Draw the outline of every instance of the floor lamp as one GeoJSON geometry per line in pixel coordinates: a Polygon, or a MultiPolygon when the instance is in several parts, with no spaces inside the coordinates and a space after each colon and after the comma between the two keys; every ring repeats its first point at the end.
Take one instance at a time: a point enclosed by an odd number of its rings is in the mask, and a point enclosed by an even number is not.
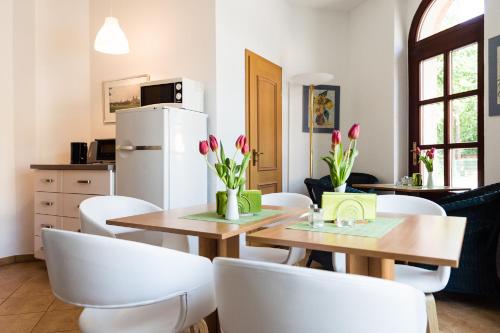
{"type": "Polygon", "coordinates": [[[324,84],[330,81],[334,78],[334,75],[327,73],[303,73],[291,77],[290,82],[306,86],[309,86],[309,101],[308,105],[309,123],[309,177],[312,178],[313,176],[313,159],[314,155],[313,144],[314,117],[314,86],[324,84]]]}

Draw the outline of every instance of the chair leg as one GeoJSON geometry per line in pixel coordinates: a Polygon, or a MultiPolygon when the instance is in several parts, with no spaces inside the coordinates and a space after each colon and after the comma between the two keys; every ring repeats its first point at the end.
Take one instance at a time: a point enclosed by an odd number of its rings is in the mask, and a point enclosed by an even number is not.
{"type": "Polygon", "coordinates": [[[435,300],[433,294],[426,294],[426,306],[428,322],[427,323],[427,333],[440,333],[439,329],[437,313],[436,305],[435,300]]]}
{"type": "Polygon", "coordinates": [[[203,320],[201,320],[201,321],[194,325],[190,327],[185,329],[182,333],[209,333],[208,327],[205,321],[203,320]]]}

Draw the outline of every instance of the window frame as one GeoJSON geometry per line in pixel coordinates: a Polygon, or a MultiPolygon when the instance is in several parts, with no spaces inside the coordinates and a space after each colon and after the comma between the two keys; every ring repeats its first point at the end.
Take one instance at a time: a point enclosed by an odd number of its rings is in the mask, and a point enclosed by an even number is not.
{"type": "Polygon", "coordinates": [[[418,33],[428,10],[435,0],[423,0],[418,8],[411,25],[408,42],[409,82],[409,173],[420,172],[419,164],[413,151],[416,146],[424,150],[433,147],[444,150],[444,185],[451,186],[451,179],[450,150],[457,148],[478,148],[478,186],[484,186],[484,15],[476,17],[445,30],[439,32],[424,39],[418,40],[418,33]],[[478,44],[478,74],[477,89],[470,91],[452,94],[450,82],[451,51],[474,43],[478,44]],[[451,101],[455,99],[477,95],[478,121],[478,135],[477,142],[455,143],[450,143],[450,132],[451,101]],[[444,54],[444,89],[443,96],[425,100],[420,100],[420,62],[431,57],[444,54]],[[420,106],[444,101],[444,133],[443,144],[422,145],[420,126],[420,106]]]}

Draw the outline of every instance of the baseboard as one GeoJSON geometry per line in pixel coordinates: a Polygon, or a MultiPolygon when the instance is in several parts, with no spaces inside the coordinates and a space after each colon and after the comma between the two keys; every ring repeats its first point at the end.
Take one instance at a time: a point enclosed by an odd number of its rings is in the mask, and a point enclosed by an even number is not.
{"type": "Polygon", "coordinates": [[[29,262],[37,260],[34,256],[33,254],[25,254],[21,255],[17,255],[1,258],[0,259],[0,266],[2,266],[10,264],[26,262],[29,262]]]}

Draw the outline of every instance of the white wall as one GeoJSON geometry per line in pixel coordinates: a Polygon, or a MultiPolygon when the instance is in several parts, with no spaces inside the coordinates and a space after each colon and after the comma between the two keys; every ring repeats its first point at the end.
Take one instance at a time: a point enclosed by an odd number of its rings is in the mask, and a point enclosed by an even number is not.
{"type": "MultiPolygon", "coordinates": [[[[304,72],[332,72],[336,77],[332,84],[342,84],[346,74],[346,38],[347,20],[345,14],[329,10],[320,10],[293,6],[283,0],[270,1],[262,0],[249,1],[239,0],[216,0],[216,49],[217,135],[230,146],[238,135],[245,132],[245,72],[244,49],[248,49],[281,66],[283,71],[283,191],[305,192],[304,179],[308,177],[308,134],[302,132],[302,86],[288,84],[289,77],[304,72]],[[288,139],[290,133],[290,151],[288,147],[288,139]],[[288,98],[290,92],[290,104],[288,98]]],[[[328,174],[325,164],[319,160],[319,156],[328,152],[330,141],[330,134],[315,134],[315,176],[328,174]]],[[[342,96],[341,107],[345,100],[342,96]]]]}
{"type": "Polygon", "coordinates": [[[404,43],[401,31],[400,9],[397,0],[373,0],[362,3],[349,13],[349,32],[348,63],[349,75],[347,87],[347,107],[346,120],[348,124],[356,122],[361,124],[361,134],[358,142],[359,156],[354,167],[355,171],[371,173],[376,176],[383,182],[394,182],[405,167],[404,159],[401,155],[400,145],[406,145],[406,129],[400,127],[405,125],[401,110],[406,110],[405,83],[401,84],[400,78],[404,78],[406,73],[404,43]]]}
{"type": "Polygon", "coordinates": [[[2,156],[0,166],[0,258],[19,254],[32,253],[33,244],[33,191],[32,172],[29,168],[30,163],[48,163],[69,162],[69,142],[77,140],[88,140],[90,127],[89,114],[88,4],[86,0],[8,0],[1,2],[1,31],[0,39],[3,46],[0,62],[2,73],[0,87],[3,95],[2,117],[0,136],[2,156]]]}
{"type": "Polygon", "coordinates": [[[0,2],[0,38],[3,46],[0,55],[0,100],[2,100],[2,120],[0,123],[0,150],[2,153],[0,168],[0,258],[6,256],[19,253],[19,247],[18,243],[15,207],[16,200],[12,194],[16,193],[15,182],[15,167],[14,163],[15,151],[14,137],[13,82],[13,7],[12,0],[0,2]]]}
{"type": "Polygon", "coordinates": [[[485,100],[484,107],[485,121],[484,125],[485,135],[485,183],[488,184],[498,182],[500,182],[500,157],[498,145],[500,141],[500,117],[489,117],[489,98],[488,71],[489,67],[488,58],[488,39],[500,35],[500,2],[497,0],[485,0],[485,30],[484,34],[485,38],[485,76],[485,100]]]}
{"type": "Polygon", "coordinates": [[[115,138],[115,124],[103,124],[103,101],[102,82],[136,75],[147,74],[154,80],[183,76],[204,82],[206,91],[205,105],[211,123],[215,121],[215,23],[214,0],[179,0],[123,0],[114,2],[113,15],[117,17],[129,41],[130,53],[126,55],[108,55],[93,51],[93,42],[98,29],[102,26],[105,16],[109,16],[109,1],[90,0],[90,26],[89,37],[92,48],[90,54],[91,138],[115,138]]]}

